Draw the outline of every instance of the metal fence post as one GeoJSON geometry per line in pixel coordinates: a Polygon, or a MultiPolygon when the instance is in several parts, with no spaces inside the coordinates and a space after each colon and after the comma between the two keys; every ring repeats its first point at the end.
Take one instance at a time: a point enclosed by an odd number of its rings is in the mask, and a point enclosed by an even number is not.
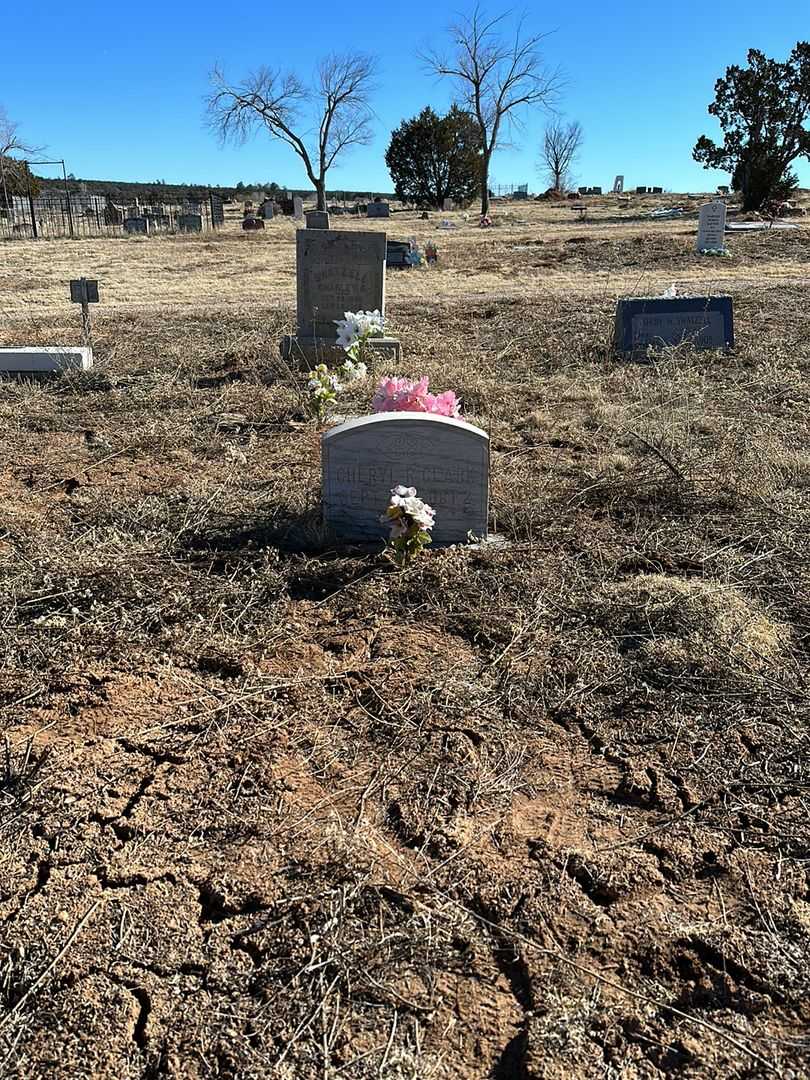
{"type": "Polygon", "coordinates": [[[28,197],[32,228],[33,234],[33,238],[38,238],[38,234],[35,211],[33,198],[31,188],[30,179],[28,185],[28,197]]]}
{"type": "Polygon", "coordinates": [[[74,235],[74,229],[71,204],[70,196],[64,159],[61,160],[64,184],[67,202],[67,208],[69,228],[69,232],[71,239],[74,235]]]}

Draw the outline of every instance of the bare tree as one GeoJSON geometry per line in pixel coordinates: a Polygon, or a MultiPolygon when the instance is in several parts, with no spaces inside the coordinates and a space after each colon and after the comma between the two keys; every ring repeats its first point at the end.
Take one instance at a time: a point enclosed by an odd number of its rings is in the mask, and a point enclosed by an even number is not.
{"type": "Polygon", "coordinates": [[[361,53],[331,54],[318,65],[312,84],[308,85],[292,72],[284,73],[264,67],[251,74],[240,84],[230,86],[217,68],[211,74],[213,90],[208,99],[209,123],[222,139],[244,142],[251,133],[263,126],[270,136],[289,145],[301,159],[309,179],[316,189],[318,209],[326,210],[326,175],[341,154],[352,146],[367,145],[371,138],[369,97],[373,88],[375,65],[374,59],[361,53]]]}
{"type": "Polygon", "coordinates": [[[583,143],[583,132],[579,122],[573,121],[567,124],[558,119],[546,126],[544,135],[541,164],[553,188],[559,191],[565,191],[572,184],[571,168],[583,143]]]}
{"type": "Polygon", "coordinates": [[[489,210],[489,166],[494,152],[502,143],[505,129],[519,125],[522,111],[528,106],[550,104],[560,87],[559,73],[547,71],[538,48],[544,35],[525,35],[522,19],[511,35],[503,33],[503,25],[508,13],[490,19],[477,4],[471,13],[449,28],[453,41],[453,52],[449,57],[431,50],[422,54],[422,59],[435,75],[452,77],[459,88],[464,107],[476,117],[481,130],[481,152],[482,174],[481,213],[485,216],[489,210]]]}
{"type": "Polygon", "coordinates": [[[10,156],[14,154],[31,156],[40,152],[41,148],[25,143],[19,133],[19,124],[11,120],[7,115],[4,108],[0,105],[0,184],[2,188],[4,207],[10,206],[7,184],[7,177],[12,178],[19,172],[23,172],[20,166],[25,164],[10,156]]]}

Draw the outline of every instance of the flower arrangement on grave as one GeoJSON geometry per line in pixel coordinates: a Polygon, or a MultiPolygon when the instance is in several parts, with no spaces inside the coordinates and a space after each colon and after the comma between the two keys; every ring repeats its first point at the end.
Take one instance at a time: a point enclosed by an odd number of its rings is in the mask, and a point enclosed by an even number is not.
{"type": "Polygon", "coordinates": [[[722,257],[726,257],[730,256],[730,252],[725,248],[706,248],[704,249],[700,249],[699,254],[707,256],[722,257]]]}
{"type": "Polygon", "coordinates": [[[395,412],[402,411],[426,413],[455,418],[460,416],[460,404],[454,391],[449,390],[437,395],[429,392],[429,376],[423,376],[416,382],[403,377],[386,377],[380,380],[372,401],[373,412],[395,412]]]}
{"type": "Polygon", "coordinates": [[[318,365],[307,373],[308,388],[312,405],[319,422],[323,422],[328,407],[336,401],[338,394],[344,390],[344,383],[354,382],[367,376],[367,366],[362,362],[347,359],[340,367],[333,371],[323,363],[318,365]]]}
{"type": "Polygon", "coordinates": [[[435,523],[435,511],[422,500],[418,498],[416,488],[397,485],[391,492],[390,504],[380,520],[390,528],[388,544],[400,566],[404,568],[421,550],[432,542],[430,533],[435,523]]]}
{"type": "Polygon", "coordinates": [[[337,327],[337,345],[345,350],[350,359],[356,363],[366,364],[371,358],[370,338],[384,335],[385,321],[379,310],[374,311],[344,312],[343,320],[334,320],[337,327]]]}

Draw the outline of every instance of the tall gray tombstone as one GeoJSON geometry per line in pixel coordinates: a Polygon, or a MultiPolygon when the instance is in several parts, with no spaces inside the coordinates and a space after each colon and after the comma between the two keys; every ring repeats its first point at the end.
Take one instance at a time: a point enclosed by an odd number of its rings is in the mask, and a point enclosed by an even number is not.
{"type": "MultiPolygon", "coordinates": [[[[336,320],[342,320],[346,311],[385,311],[385,280],[386,234],[381,232],[355,232],[308,228],[296,231],[297,294],[297,335],[283,339],[281,348],[284,358],[297,355],[310,363],[341,361],[346,355],[336,344],[336,320]]],[[[374,351],[396,362],[401,358],[400,342],[395,338],[379,337],[371,340],[374,351]]]]}
{"type": "Polygon", "coordinates": [[[391,490],[399,484],[416,487],[418,496],[434,508],[437,517],[431,534],[435,544],[443,545],[467,542],[472,537],[483,539],[487,536],[489,486],[489,438],[484,431],[463,421],[429,414],[400,412],[378,414],[347,422],[325,432],[322,438],[322,503],[325,524],[332,534],[342,541],[362,543],[386,539],[390,530],[379,520],[389,503],[391,490]]]}
{"type": "Polygon", "coordinates": [[[700,207],[698,230],[696,245],[696,252],[725,250],[725,237],[726,205],[723,200],[714,200],[700,207]]]}
{"type": "Polygon", "coordinates": [[[300,221],[304,219],[303,204],[303,199],[299,196],[293,196],[293,215],[294,219],[300,221]]]}
{"type": "Polygon", "coordinates": [[[617,175],[614,181],[613,189],[613,193],[619,194],[623,194],[624,180],[624,175],[617,175]]]}

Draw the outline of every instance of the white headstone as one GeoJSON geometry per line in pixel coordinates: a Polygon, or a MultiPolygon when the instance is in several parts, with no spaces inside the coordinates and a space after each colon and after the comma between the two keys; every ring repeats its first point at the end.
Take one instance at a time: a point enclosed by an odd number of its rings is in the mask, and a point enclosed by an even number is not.
{"type": "Polygon", "coordinates": [[[18,373],[45,373],[76,369],[83,370],[91,368],[93,363],[92,349],[86,345],[82,347],[36,347],[0,348],[0,371],[18,373]]]}
{"type": "Polygon", "coordinates": [[[335,535],[347,542],[367,542],[388,538],[388,528],[379,520],[389,503],[391,490],[399,484],[416,487],[418,496],[433,507],[437,515],[432,537],[436,544],[465,543],[471,535],[484,539],[487,534],[489,478],[489,438],[484,431],[463,421],[430,414],[402,412],[378,414],[347,422],[326,432],[322,438],[322,495],[325,524],[335,535]]]}
{"type": "Polygon", "coordinates": [[[446,212],[455,210],[455,203],[453,199],[448,197],[443,200],[442,210],[446,212]]]}
{"type": "Polygon", "coordinates": [[[696,250],[700,252],[710,250],[725,250],[725,233],[726,205],[723,200],[714,200],[700,207],[696,250]]]}

